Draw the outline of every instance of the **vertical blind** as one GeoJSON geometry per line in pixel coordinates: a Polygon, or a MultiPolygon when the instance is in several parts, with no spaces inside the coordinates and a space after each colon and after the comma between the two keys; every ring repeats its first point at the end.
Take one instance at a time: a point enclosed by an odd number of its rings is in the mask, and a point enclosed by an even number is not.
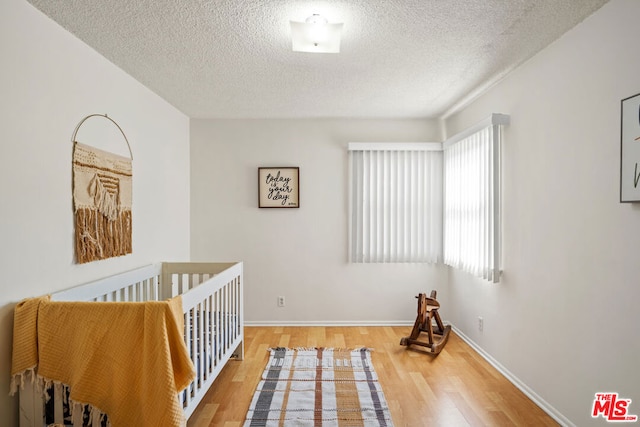
{"type": "Polygon", "coordinates": [[[494,282],[499,282],[501,265],[501,229],[500,206],[501,202],[500,151],[503,125],[509,124],[509,115],[492,114],[488,119],[440,144],[379,144],[349,143],[349,224],[349,258],[351,262],[366,263],[397,262],[424,262],[433,263],[441,261],[448,265],[494,282]]]}
{"type": "Polygon", "coordinates": [[[499,282],[500,272],[500,126],[492,123],[456,141],[445,142],[444,158],[444,263],[493,282],[499,282]]]}
{"type": "Polygon", "coordinates": [[[441,150],[441,144],[417,144],[413,147],[400,146],[396,149],[390,149],[387,143],[383,149],[358,148],[358,144],[350,144],[349,156],[350,160],[350,218],[349,257],[351,262],[364,263],[405,262],[423,262],[434,263],[442,260],[442,151],[433,151],[430,147],[437,146],[437,150],[441,150]]]}

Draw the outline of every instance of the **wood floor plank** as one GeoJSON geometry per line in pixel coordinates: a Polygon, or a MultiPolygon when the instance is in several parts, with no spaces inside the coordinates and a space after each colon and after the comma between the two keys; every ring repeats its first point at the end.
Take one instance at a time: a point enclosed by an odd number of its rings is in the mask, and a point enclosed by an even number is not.
{"type": "Polygon", "coordinates": [[[400,339],[411,332],[411,327],[370,326],[344,327],[245,327],[245,360],[228,363],[188,422],[188,427],[237,427],[243,424],[250,402],[268,358],[270,347],[309,347],[372,348],[372,362],[380,380],[395,426],[421,427],[426,426],[557,426],[556,422],[537,406],[453,332],[446,346],[437,357],[427,353],[424,348],[407,348],[399,345],[400,339]]]}

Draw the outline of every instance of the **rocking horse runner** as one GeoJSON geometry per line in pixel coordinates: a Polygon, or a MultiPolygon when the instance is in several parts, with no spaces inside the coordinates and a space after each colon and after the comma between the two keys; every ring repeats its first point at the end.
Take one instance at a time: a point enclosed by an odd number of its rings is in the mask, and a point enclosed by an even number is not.
{"type": "Polygon", "coordinates": [[[432,290],[429,298],[423,292],[416,296],[418,303],[417,317],[410,336],[401,339],[400,344],[405,346],[416,345],[427,347],[431,353],[437,355],[445,345],[448,339],[451,329],[451,325],[444,326],[438,312],[440,305],[436,299],[436,291],[432,290]],[[418,340],[421,332],[426,332],[428,336],[428,342],[418,340]],[[434,330],[433,319],[435,319],[437,328],[438,329],[434,330]]]}

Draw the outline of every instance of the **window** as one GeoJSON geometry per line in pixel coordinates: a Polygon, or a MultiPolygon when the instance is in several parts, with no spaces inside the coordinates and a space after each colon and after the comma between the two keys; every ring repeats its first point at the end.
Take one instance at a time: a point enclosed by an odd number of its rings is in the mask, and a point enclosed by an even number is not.
{"type": "Polygon", "coordinates": [[[500,212],[500,168],[501,125],[509,124],[509,116],[493,114],[490,119],[461,134],[454,137],[444,143],[444,263],[493,282],[499,282],[501,257],[500,248],[501,233],[500,212]]]}
{"type": "Polygon", "coordinates": [[[440,143],[387,144],[350,143],[349,147],[350,167],[350,223],[349,258],[351,262],[364,263],[437,262],[442,260],[442,152],[440,143]]]}
{"type": "Polygon", "coordinates": [[[501,229],[500,206],[501,202],[500,151],[503,125],[509,124],[509,115],[492,114],[488,119],[442,143],[427,143],[404,144],[400,143],[349,143],[349,214],[350,218],[349,241],[349,260],[356,263],[413,262],[444,263],[493,282],[499,282],[501,263],[501,229]]]}

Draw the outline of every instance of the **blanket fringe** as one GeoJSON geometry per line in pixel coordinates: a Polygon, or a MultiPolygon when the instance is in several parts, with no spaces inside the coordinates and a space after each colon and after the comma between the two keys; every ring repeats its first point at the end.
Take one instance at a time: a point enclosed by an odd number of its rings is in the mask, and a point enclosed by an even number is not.
{"type": "Polygon", "coordinates": [[[52,393],[50,393],[55,385],[60,385],[63,389],[66,388],[66,385],[60,382],[45,378],[39,376],[38,379],[36,391],[42,394],[44,398],[46,403],[50,401],[52,397],[52,393]]]}
{"type": "MultiPolygon", "coordinates": [[[[83,418],[85,413],[88,409],[89,417],[88,425],[94,425],[93,427],[99,427],[107,416],[104,412],[92,405],[75,401],[71,401],[69,405],[70,409],[70,414],[72,418],[74,425],[83,425],[83,418]],[[98,421],[98,425],[96,426],[93,423],[94,419],[98,421]]],[[[107,426],[111,425],[107,419],[107,426]]]]}
{"type": "Polygon", "coordinates": [[[51,391],[55,385],[60,385],[63,391],[63,403],[68,406],[74,425],[83,425],[83,418],[85,410],[89,410],[89,426],[95,420],[99,421],[95,427],[100,427],[106,418],[106,426],[111,427],[111,423],[109,422],[108,415],[93,405],[76,401],[69,398],[69,386],[61,382],[42,377],[36,374],[36,367],[32,367],[20,373],[14,374],[11,378],[9,395],[12,396],[17,392],[24,389],[25,383],[35,385],[35,392],[43,396],[45,403],[50,401],[52,397],[51,391]]]}
{"type": "Polygon", "coordinates": [[[14,374],[11,378],[9,395],[12,396],[19,390],[23,390],[25,385],[25,381],[27,381],[32,384],[33,384],[36,379],[36,374],[35,372],[36,366],[29,368],[22,372],[14,374]]]}

